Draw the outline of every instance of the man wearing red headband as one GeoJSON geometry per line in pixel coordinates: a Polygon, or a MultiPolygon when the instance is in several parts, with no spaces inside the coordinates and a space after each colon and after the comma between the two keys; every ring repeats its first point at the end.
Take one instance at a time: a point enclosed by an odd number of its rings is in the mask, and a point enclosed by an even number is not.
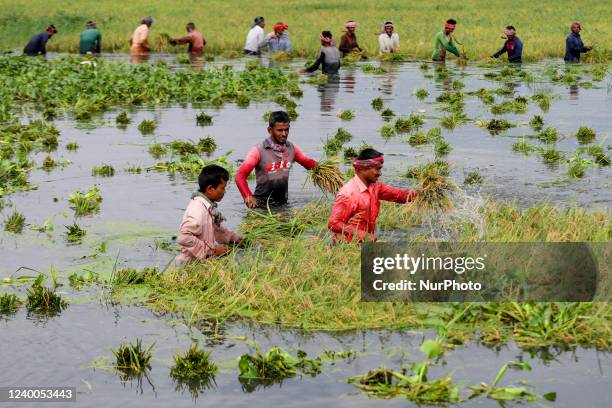
{"type": "Polygon", "coordinates": [[[306,72],[315,72],[321,65],[322,72],[327,75],[336,75],[341,65],[340,54],[337,48],[332,44],[333,42],[331,31],[322,31],[320,38],[321,44],[322,46],[318,52],[315,62],[304,70],[306,72]]]}
{"type": "Polygon", "coordinates": [[[334,240],[345,240],[350,242],[355,238],[358,242],[367,241],[376,241],[376,222],[380,208],[380,200],[402,203],[410,201],[416,197],[416,191],[405,189],[398,189],[377,181],[381,174],[384,161],[383,154],[371,148],[363,150],[353,162],[355,170],[355,176],[342,187],[338,193],[328,222],[328,228],[335,233],[334,240]]]}
{"type": "Polygon", "coordinates": [[[433,61],[440,62],[444,62],[446,58],[446,51],[450,52],[458,57],[460,56],[460,51],[456,48],[452,34],[454,31],[457,23],[454,19],[450,19],[445,22],[444,30],[436,34],[435,38],[434,51],[432,58],[433,61]]]}
{"type": "Polygon", "coordinates": [[[289,37],[285,32],[288,28],[287,24],[280,22],[274,26],[274,31],[268,34],[260,45],[260,49],[268,45],[270,55],[280,51],[287,52],[291,51],[291,43],[289,37]]]}

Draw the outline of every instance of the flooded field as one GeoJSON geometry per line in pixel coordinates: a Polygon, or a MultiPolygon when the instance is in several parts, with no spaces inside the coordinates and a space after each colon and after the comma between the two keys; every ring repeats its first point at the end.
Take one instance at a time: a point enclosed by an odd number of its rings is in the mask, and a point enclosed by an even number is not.
{"type": "MultiPolygon", "coordinates": [[[[249,149],[267,136],[264,113],[283,108],[275,102],[251,101],[249,106],[176,103],[147,106],[115,106],[84,121],[62,114],[52,122],[60,132],[57,151],[31,155],[36,164],[28,179],[39,188],[3,196],[2,219],[16,210],[26,216],[23,234],[0,231],[0,291],[26,295],[26,286],[11,279],[56,271],[62,286],[58,289],[71,304],[57,317],[41,320],[21,310],[16,315],[0,316],[0,358],[3,363],[0,384],[76,386],[78,406],[120,405],[151,406],[210,404],[232,406],[280,404],[294,406],[405,406],[409,401],[370,399],[346,380],[383,365],[394,370],[423,359],[419,347],[424,339],[436,337],[431,331],[380,330],[333,333],[299,331],[241,321],[215,325],[180,315],[156,315],[146,309],[112,302],[111,297],[95,285],[79,292],[68,285],[68,275],[91,272],[104,280],[117,268],[166,267],[176,254],[175,235],[191,193],[198,185],[192,178],[153,169],[158,162],[170,160],[172,153],[157,159],[150,154],[151,146],[180,140],[195,141],[212,135],[217,147],[211,158],[227,155],[236,168],[249,149]],[[328,350],[356,352],[349,357],[326,362],[322,373],[316,376],[300,375],[266,387],[245,388],[238,380],[237,361],[241,354],[254,350],[248,344],[256,344],[264,351],[275,345],[289,351],[303,350],[314,357],[328,350]],[[194,394],[174,383],[168,374],[174,353],[186,350],[195,338],[212,350],[211,357],[220,367],[214,385],[194,394]],[[124,381],[111,371],[111,349],[138,338],[148,345],[155,343],[150,373],[145,379],[124,381]],[[75,218],[67,200],[75,191],[87,191],[97,185],[102,199],[98,214],[75,218]],[[87,232],[80,243],[67,243],[65,226],[76,223],[87,232]],[[92,174],[93,166],[110,165],[115,171],[111,178],[92,174]],[[146,136],[137,128],[142,121],[153,119],[158,127],[146,136]],[[47,172],[41,165],[48,154],[62,165],[47,172]],[[197,126],[196,117],[201,111],[213,117],[210,126],[197,126]],[[125,110],[132,122],[118,128],[116,116],[125,110]],[[77,142],[78,150],[66,149],[69,142],[77,142]]],[[[463,111],[466,116],[442,127],[441,134],[452,150],[443,156],[450,164],[450,175],[476,203],[489,199],[514,203],[523,208],[542,203],[607,212],[611,201],[610,168],[587,155],[586,146],[600,145],[604,156],[610,153],[612,79],[608,71],[599,82],[585,74],[570,84],[552,78],[546,73],[563,67],[556,61],[524,65],[522,71],[534,76],[529,82],[514,74],[503,80],[491,76],[505,67],[450,66],[442,73],[429,63],[380,63],[385,72],[364,72],[362,63],[344,68],[339,78],[330,78],[326,84],[300,84],[304,96],[296,100],[298,117],[291,125],[289,139],[314,159],[325,158],[324,144],[342,127],[353,136],[342,148],[369,144],[386,154],[383,179],[397,186],[412,187],[416,181],[405,177],[408,168],[429,162],[439,155],[430,144],[409,143],[409,132],[383,136],[380,129],[412,114],[423,116],[423,132],[439,126],[442,117],[454,114],[438,97],[460,90],[465,94],[463,111]],[[490,107],[519,97],[527,98],[527,107],[493,114],[490,107]],[[387,121],[371,104],[376,97],[397,115],[387,121]],[[513,127],[502,131],[483,128],[493,118],[506,120],[513,127]],[[595,140],[581,141],[575,135],[583,125],[595,131],[595,140]],[[485,88],[495,100],[487,105],[473,93],[485,88]],[[553,149],[566,159],[553,161],[541,157],[553,149]],[[539,131],[528,124],[538,114],[545,120],[539,131]],[[583,174],[577,177],[568,170],[577,162],[583,163],[583,174]],[[534,102],[533,95],[548,95],[550,107],[534,102]],[[480,176],[483,182],[463,184],[470,172],[480,176]],[[542,141],[546,127],[557,131],[553,140],[542,141]],[[353,120],[341,120],[340,111],[353,110],[353,120]],[[420,100],[414,92],[425,89],[420,100]]],[[[430,371],[431,377],[454,371],[454,380],[467,386],[492,381],[501,367],[509,361],[529,362],[532,371],[509,371],[502,383],[508,384],[526,380],[538,394],[557,392],[556,407],[603,406],[612,396],[609,379],[610,354],[580,347],[572,350],[522,350],[512,343],[497,349],[470,342],[444,354],[430,371]]],[[[306,181],[306,171],[297,165],[291,174],[289,207],[299,208],[314,200],[332,200],[306,181]]],[[[248,212],[233,181],[220,206],[230,227],[236,229],[248,212]]],[[[207,68],[231,64],[240,71],[249,60],[207,62],[207,68]]],[[[493,399],[479,398],[465,402],[461,406],[499,406],[493,399]]],[[[157,56],[176,71],[186,69],[171,57],[157,56]]],[[[24,108],[23,124],[41,114],[24,108]]],[[[282,68],[296,71],[305,61],[293,61],[282,68]]],[[[106,56],[109,60],[124,61],[125,56],[106,56]]]]}

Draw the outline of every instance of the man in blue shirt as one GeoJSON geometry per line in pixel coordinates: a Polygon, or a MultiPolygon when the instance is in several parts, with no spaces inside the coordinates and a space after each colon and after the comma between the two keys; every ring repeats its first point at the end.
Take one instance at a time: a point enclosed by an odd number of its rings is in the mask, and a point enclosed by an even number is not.
{"type": "Polygon", "coordinates": [[[54,34],[58,32],[55,26],[51,24],[47,27],[46,31],[36,34],[31,38],[29,42],[25,47],[23,51],[24,54],[29,56],[46,55],[46,43],[54,34]]]}
{"type": "Polygon", "coordinates": [[[574,21],[571,26],[571,31],[570,35],[566,38],[566,50],[564,58],[565,62],[580,62],[580,58],[581,54],[591,51],[592,47],[588,46],[585,46],[580,36],[581,26],[580,22],[574,21]]]}
{"type": "Polygon", "coordinates": [[[506,40],[502,48],[491,57],[498,58],[503,54],[507,52],[509,62],[521,64],[522,62],[522,54],[523,46],[522,42],[516,35],[516,30],[514,26],[507,26],[504,33],[506,40]]]}

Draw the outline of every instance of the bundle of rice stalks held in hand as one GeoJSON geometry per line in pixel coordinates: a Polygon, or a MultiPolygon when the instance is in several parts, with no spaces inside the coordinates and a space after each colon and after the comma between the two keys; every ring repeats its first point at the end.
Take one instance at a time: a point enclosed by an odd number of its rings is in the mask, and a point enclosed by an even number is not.
{"type": "Polygon", "coordinates": [[[458,189],[448,178],[435,168],[430,166],[423,171],[419,173],[418,178],[417,197],[412,201],[407,204],[409,210],[421,210],[446,211],[453,207],[449,197],[450,193],[458,189]]]}
{"type": "Polygon", "coordinates": [[[318,187],[325,192],[336,194],[343,185],[344,183],[344,179],[342,173],[338,167],[338,162],[336,159],[320,160],[316,167],[308,171],[308,179],[311,181],[318,187]]]}

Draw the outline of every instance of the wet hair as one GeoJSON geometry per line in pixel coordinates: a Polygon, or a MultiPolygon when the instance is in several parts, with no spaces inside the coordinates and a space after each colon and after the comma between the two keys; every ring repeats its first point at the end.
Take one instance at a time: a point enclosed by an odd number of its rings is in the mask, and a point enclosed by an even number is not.
{"type": "Polygon", "coordinates": [[[277,123],[290,123],[290,119],[288,113],[284,111],[275,111],[270,114],[269,122],[268,120],[269,126],[269,127],[273,127],[277,123]]]}
{"type": "Polygon", "coordinates": [[[206,189],[210,186],[217,188],[222,181],[228,181],[230,176],[228,171],[224,168],[218,165],[212,164],[205,166],[201,171],[198,180],[199,188],[200,192],[205,193],[206,189]]]}
{"type": "Polygon", "coordinates": [[[186,27],[192,29],[192,30],[196,28],[195,24],[192,22],[190,22],[186,24],[186,27]]]}
{"type": "Polygon", "coordinates": [[[516,30],[514,26],[510,25],[505,27],[507,28],[505,29],[510,30],[516,30]]]}
{"type": "Polygon", "coordinates": [[[452,24],[457,24],[456,20],[454,19],[449,19],[445,21],[447,22],[445,23],[452,24]]]}
{"type": "Polygon", "coordinates": [[[331,32],[326,30],[327,31],[322,31],[321,35],[324,37],[328,38],[332,38],[332,34],[331,32]]]}
{"type": "Polygon", "coordinates": [[[380,152],[372,148],[364,148],[360,153],[357,158],[359,160],[367,160],[383,156],[383,153],[380,152]]]}

